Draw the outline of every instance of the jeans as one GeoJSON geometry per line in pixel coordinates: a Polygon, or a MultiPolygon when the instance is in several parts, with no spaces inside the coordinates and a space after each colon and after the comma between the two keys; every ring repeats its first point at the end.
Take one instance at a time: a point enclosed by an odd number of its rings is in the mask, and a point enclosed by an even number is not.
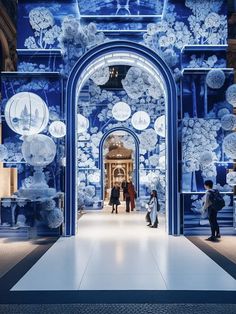
{"type": "Polygon", "coordinates": [[[218,235],[220,235],[220,231],[219,226],[217,220],[217,210],[216,210],[210,206],[208,209],[208,217],[211,229],[211,236],[214,237],[218,235]]]}

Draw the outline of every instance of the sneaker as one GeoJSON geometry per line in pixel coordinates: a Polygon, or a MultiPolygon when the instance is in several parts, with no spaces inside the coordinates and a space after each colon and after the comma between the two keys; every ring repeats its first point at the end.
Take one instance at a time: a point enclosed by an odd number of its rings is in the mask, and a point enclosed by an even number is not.
{"type": "Polygon", "coordinates": [[[212,237],[207,238],[206,241],[210,241],[215,242],[216,241],[216,237],[210,236],[212,237]]]}
{"type": "Polygon", "coordinates": [[[217,233],[216,238],[221,238],[221,236],[222,235],[218,234],[217,233]]]}

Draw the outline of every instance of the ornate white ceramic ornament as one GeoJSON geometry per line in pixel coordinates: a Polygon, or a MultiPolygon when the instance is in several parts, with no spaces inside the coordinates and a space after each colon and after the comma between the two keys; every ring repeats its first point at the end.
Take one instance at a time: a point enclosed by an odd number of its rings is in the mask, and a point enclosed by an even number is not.
{"type": "Polygon", "coordinates": [[[11,129],[15,132],[19,134],[28,136],[33,135],[39,133],[43,131],[47,125],[49,120],[49,113],[48,108],[46,104],[41,97],[33,93],[29,92],[20,92],[11,97],[7,102],[5,109],[5,118],[6,122],[11,129]]]}
{"type": "Polygon", "coordinates": [[[229,184],[231,186],[235,186],[236,184],[236,172],[234,171],[229,172],[226,176],[226,180],[227,184],[229,184]]]}
{"type": "Polygon", "coordinates": [[[57,228],[62,224],[63,220],[64,220],[62,211],[61,209],[56,207],[52,210],[48,212],[47,219],[48,224],[49,228],[57,228]]]}
{"type": "Polygon", "coordinates": [[[52,162],[56,154],[56,146],[53,140],[49,137],[45,135],[41,134],[37,134],[32,136],[26,137],[22,145],[22,152],[23,156],[27,163],[33,166],[38,166],[42,167],[46,166],[52,162]]]}
{"type": "Polygon", "coordinates": [[[224,130],[229,131],[235,129],[236,125],[236,116],[233,114],[228,114],[224,115],[221,119],[221,125],[224,130]]]}
{"type": "Polygon", "coordinates": [[[130,117],[131,113],[131,109],[129,105],[127,103],[123,102],[118,102],[113,106],[112,110],[112,114],[114,118],[118,121],[124,121],[128,119],[130,117]]]}
{"type": "Polygon", "coordinates": [[[22,145],[22,153],[24,158],[28,164],[34,166],[34,173],[31,184],[25,188],[20,188],[18,193],[20,197],[25,197],[31,199],[50,197],[54,196],[56,194],[56,190],[53,188],[49,188],[44,175],[43,168],[52,162],[55,157],[56,153],[56,146],[53,140],[49,137],[45,135],[41,134],[25,137],[24,141],[22,145]]]}
{"type": "Polygon", "coordinates": [[[138,130],[144,130],[149,126],[150,122],[150,117],[147,112],[143,111],[136,111],[138,112],[134,113],[131,119],[131,122],[134,128],[138,130]]]}
{"type": "Polygon", "coordinates": [[[236,159],[236,133],[234,132],[235,133],[231,133],[226,136],[223,141],[223,147],[224,151],[227,156],[228,157],[232,159],[236,159]]]}
{"type": "Polygon", "coordinates": [[[78,123],[77,124],[77,133],[85,133],[89,127],[89,120],[87,118],[80,114],[77,114],[78,123]]]}
{"type": "Polygon", "coordinates": [[[224,84],[225,80],[225,75],[223,71],[219,69],[211,69],[207,74],[206,78],[206,82],[208,86],[209,87],[213,89],[217,89],[221,88],[224,84]]]}
{"type": "Polygon", "coordinates": [[[64,122],[60,121],[55,121],[51,123],[49,127],[49,132],[53,137],[57,138],[61,138],[65,136],[66,134],[66,126],[64,122]]]}
{"type": "Polygon", "coordinates": [[[109,81],[110,75],[109,67],[104,67],[99,69],[94,73],[92,74],[91,78],[96,85],[103,85],[107,83],[109,81]]]}
{"type": "Polygon", "coordinates": [[[154,124],[154,128],[157,134],[162,137],[165,137],[165,131],[166,129],[165,124],[166,126],[165,122],[166,124],[165,120],[165,116],[163,115],[159,117],[158,117],[155,122],[154,124]]]}
{"type": "Polygon", "coordinates": [[[226,98],[227,102],[234,106],[235,108],[236,106],[236,84],[233,84],[227,88],[226,93],[226,98]]]}

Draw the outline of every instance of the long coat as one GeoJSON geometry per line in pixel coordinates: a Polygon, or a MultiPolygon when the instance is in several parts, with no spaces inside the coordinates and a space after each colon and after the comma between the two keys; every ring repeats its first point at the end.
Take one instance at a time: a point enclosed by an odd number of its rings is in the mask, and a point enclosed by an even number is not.
{"type": "Polygon", "coordinates": [[[119,202],[120,194],[120,188],[113,187],[111,191],[110,201],[110,205],[114,204],[115,205],[120,205],[120,200],[119,202]]]}
{"type": "Polygon", "coordinates": [[[158,222],[158,201],[156,197],[152,197],[148,204],[149,205],[149,209],[151,210],[150,214],[151,224],[154,225],[157,220],[158,222]]]}
{"type": "Polygon", "coordinates": [[[131,210],[133,210],[135,207],[135,194],[136,194],[134,186],[132,183],[128,183],[128,192],[130,199],[131,210]]]}

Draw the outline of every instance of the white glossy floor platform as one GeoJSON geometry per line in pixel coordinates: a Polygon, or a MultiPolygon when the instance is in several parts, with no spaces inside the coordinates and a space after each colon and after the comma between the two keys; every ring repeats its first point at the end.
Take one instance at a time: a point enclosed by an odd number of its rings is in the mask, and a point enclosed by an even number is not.
{"type": "Polygon", "coordinates": [[[11,290],[124,290],[236,290],[236,280],[227,273],[183,236],[179,237],[167,236],[163,226],[158,229],[152,229],[146,226],[144,219],[144,213],[121,213],[117,215],[106,212],[90,212],[84,215],[79,221],[79,232],[76,237],[60,238],[25,275],[11,290]]]}

